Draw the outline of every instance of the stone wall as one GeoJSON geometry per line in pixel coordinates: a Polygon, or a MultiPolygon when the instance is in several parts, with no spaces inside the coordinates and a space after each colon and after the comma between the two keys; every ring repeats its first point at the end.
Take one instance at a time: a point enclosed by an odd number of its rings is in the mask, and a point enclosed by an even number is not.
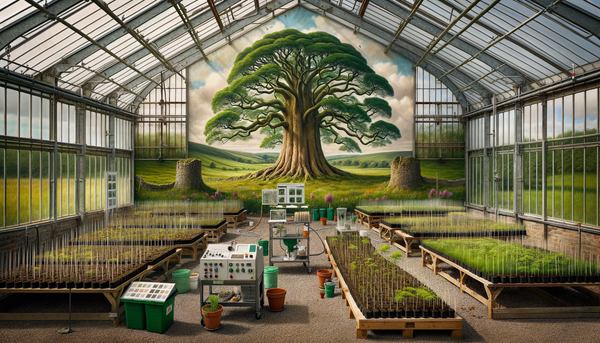
{"type": "MultiPolygon", "coordinates": [[[[78,230],[82,226],[79,226],[79,217],[74,217],[64,220],[58,220],[57,223],[49,223],[29,226],[27,229],[23,228],[15,231],[0,231],[0,253],[9,250],[24,246],[26,240],[29,245],[38,243],[38,236],[40,243],[59,236],[63,234],[78,230]]],[[[104,219],[104,212],[90,214],[86,216],[86,222],[99,221],[102,226],[104,219]]]]}
{"type": "MultiPolygon", "coordinates": [[[[547,225],[547,234],[544,233],[544,224],[523,220],[523,223],[526,227],[527,235],[524,239],[524,243],[528,245],[535,246],[557,252],[568,252],[579,253],[579,232],[575,230],[571,230],[549,225],[547,225]]],[[[583,232],[581,234],[581,251],[582,257],[591,254],[596,255],[600,255],[600,234],[594,234],[583,232]]],[[[494,213],[484,213],[483,211],[475,209],[468,209],[468,213],[481,217],[486,217],[491,220],[494,220],[494,213]]],[[[499,220],[505,222],[514,222],[514,217],[499,215],[499,220]]]]}

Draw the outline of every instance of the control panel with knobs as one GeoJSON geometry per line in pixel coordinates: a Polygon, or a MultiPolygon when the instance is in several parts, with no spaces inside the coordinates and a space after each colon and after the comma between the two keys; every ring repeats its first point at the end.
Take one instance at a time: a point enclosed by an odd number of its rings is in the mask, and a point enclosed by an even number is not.
{"type": "Polygon", "coordinates": [[[209,244],[201,259],[201,265],[204,270],[203,278],[207,280],[256,280],[264,270],[262,247],[255,244],[239,244],[235,246],[221,243],[222,244],[209,244]],[[219,267],[225,267],[228,274],[217,274],[219,267]]]}

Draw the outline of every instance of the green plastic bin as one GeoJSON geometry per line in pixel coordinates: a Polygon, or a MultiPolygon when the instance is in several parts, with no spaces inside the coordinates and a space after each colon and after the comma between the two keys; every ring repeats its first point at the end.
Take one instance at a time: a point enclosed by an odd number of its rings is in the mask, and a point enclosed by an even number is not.
{"type": "Polygon", "coordinates": [[[127,328],[132,329],[144,330],[146,327],[145,305],[142,301],[130,299],[120,299],[124,302],[125,308],[125,314],[126,318],[127,328]]]}
{"type": "Polygon", "coordinates": [[[319,221],[320,219],[319,214],[319,210],[317,209],[313,209],[313,221],[319,221]]]}
{"type": "Polygon", "coordinates": [[[327,218],[329,221],[333,221],[334,219],[334,208],[327,208],[327,218]]]}
{"type": "Polygon", "coordinates": [[[326,208],[321,208],[320,211],[320,218],[326,218],[326,214],[327,210],[326,208]]]}
{"type": "Polygon", "coordinates": [[[257,244],[263,248],[263,256],[268,256],[268,251],[269,241],[267,240],[259,240],[257,244]]]}
{"type": "Polygon", "coordinates": [[[325,282],[324,284],[326,297],[328,298],[332,298],[334,297],[335,289],[335,283],[333,282],[325,282]]]}
{"type": "Polygon", "coordinates": [[[277,288],[278,286],[278,267],[272,266],[270,267],[266,267],[264,270],[264,285],[265,289],[277,288]]]}
{"type": "Polygon", "coordinates": [[[174,323],[174,304],[175,296],[179,293],[175,292],[163,303],[145,301],[146,323],[147,331],[159,333],[163,333],[174,323]]]}
{"type": "Polygon", "coordinates": [[[189,291],[190,276],[191,272],[189,269],[178,269],[180,270],[173,271],[172,275],[178,291],[178,293],[185,293],[189,291]]]}

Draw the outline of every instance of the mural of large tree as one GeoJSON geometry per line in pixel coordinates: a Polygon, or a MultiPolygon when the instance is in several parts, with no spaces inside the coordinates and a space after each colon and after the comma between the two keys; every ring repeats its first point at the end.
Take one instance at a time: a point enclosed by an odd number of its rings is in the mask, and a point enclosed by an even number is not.
{"type": "Polygon", "coordinates": [[[326,161],[321,144],[339,144],[342,151],[351,152],[361,152],[359,144],[377,147],[384,146],[401,137],[399,129],[392,124],[382,120],[372,122],[375,117],[390,118],[392,113],[389,103],[380,97],[393,96],[393,90],[387,80],[373,71],[359,52],[349,44],[342,44],[336,37],[324,32],[302,33],[292,28],[267,35],[238,54],[228,78],[229,86],[217,92],[212,101],[212,111],[217,114],[207,122],[204,133],[209,144],[249,139],[254,131],[266,135],[260,147],[273,148],[281,145],[281,152],[275,164],[248,176],[254,178],[304,177],[309,178],[346,174],[326,161]]]}

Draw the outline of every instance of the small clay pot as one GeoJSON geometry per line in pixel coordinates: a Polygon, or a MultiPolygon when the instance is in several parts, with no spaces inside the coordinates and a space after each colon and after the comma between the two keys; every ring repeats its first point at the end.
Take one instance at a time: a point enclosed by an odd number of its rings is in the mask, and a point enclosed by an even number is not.
{"type": "Polygon", "coordinates": [[[319,295],[320,293],[320,298],[323,299],[325,295],[325,293],[320,292],[319,295]]]}

